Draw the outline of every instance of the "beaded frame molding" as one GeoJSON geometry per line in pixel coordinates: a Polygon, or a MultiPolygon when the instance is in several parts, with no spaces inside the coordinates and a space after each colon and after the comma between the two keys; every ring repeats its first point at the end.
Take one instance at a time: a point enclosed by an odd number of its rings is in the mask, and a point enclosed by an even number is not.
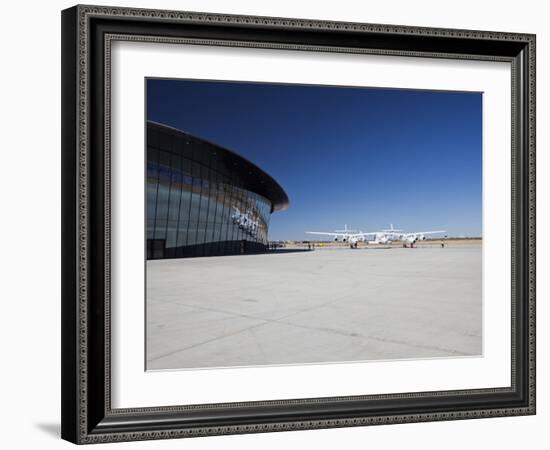
{"type": "Polygon", "coordinates": [[[78,5],[62,12],[62,437],[77,444],[307,429],[462,419],[535,414],[535,35],[523,34],[280,18],[244,16],[78,5]],[[512,199],[511,220],[512,229],[511,344],[511,386],[499,388],[376,395],[125,409],[111,408],[110,298],[110,83],[111,43],[117,40],[183,44],[348,53],[494,61],[511,63],[512,199]]]}

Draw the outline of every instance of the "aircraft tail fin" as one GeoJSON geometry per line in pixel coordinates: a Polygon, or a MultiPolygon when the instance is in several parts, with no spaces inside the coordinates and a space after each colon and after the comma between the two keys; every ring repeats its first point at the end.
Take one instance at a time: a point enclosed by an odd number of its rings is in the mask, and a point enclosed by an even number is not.
{"type": "Polygon", "coordinates": [[[393,224],[390,224],[390,228],[389,229],[385,229],[381,231],[388,232],[399,232],[403,231],[402,229],[398,229],[394,228],[393,224]]]}

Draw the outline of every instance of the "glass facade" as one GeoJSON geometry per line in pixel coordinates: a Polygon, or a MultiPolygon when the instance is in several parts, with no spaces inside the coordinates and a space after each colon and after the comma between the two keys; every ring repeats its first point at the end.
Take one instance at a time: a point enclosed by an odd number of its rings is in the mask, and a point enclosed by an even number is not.
{"type": "Polygon", "coordinates": [[[270,214],[275,210],[287,208],[288,200],[284,192],[272,178],[248,161],[224,148],[177,130],[158,124],[147,122],[147,166],[146,201],[147,259],[154,259],[208,256],[263,252],[267,247],[267,237],[270,214]]]}

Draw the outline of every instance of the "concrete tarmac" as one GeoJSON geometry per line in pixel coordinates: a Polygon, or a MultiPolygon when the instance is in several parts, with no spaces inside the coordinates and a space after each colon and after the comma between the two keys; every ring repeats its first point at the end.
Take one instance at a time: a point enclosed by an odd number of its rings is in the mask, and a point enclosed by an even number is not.
{"type": "Polygon", "coordinates": [[[300,253],[249,255],[147,261],[146,353],[148,369],[169,369],[293,364],[481,355],[482,349],[482,300],[481,245],[443,248],[329,249],[300,253]]]}

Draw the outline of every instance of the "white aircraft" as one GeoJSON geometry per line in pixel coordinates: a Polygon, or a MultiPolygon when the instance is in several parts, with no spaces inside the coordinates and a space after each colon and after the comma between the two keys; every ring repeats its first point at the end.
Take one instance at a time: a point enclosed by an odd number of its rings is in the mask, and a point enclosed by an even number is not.
{"type": "Polygon", "coordinates": [[[426,240],[426,235],[444,233],[444,230],[404,233],[403,230],[397,229],[391,224],[389,229],[385,229],[380,231],[368,232],[364,232],[348,229],[346,224],[343,230],[336,230],[333,232],[325,232],[305,231],[308,234],[331,236],[336,241],[349,242],[351,248],[357,248],[358,242],[366,242],[369,244],[391,244],[392,241],[402,241],[405,248],[408,244],[411,249],[418,240],[426,240]],[[367,239],[374,236],[374,240],[367,239]]]}
{"type": "Polygon", "coordinates": [[[443,233],[447,232],[444,230],[426,231],[405,233],[403,230],[395,229],[391,223],[390,228],[382,231],[383,232],[376,232],[375,235],[376,239],[373,241],[368,241],[369,243],[380,244],[388,244],[394,241],[402,241],[405,248],[408,244],[412,249],[416,242],[426,240],[426,235],[443,233]]]}
{"type": "Polygon", "coordinates": [[[366,241],[366,237],[376,234],[372,232],[368,233],[364,233],[360,231],[348,229],[346,224],[343,230],[336,230],[333,232],[325,232],[307,231],[304,233],[310,234],[327,236],[331,236],[334,241],[349,242],[351,248],[357,248],[358,242],[362,242],[366,241]]]}

